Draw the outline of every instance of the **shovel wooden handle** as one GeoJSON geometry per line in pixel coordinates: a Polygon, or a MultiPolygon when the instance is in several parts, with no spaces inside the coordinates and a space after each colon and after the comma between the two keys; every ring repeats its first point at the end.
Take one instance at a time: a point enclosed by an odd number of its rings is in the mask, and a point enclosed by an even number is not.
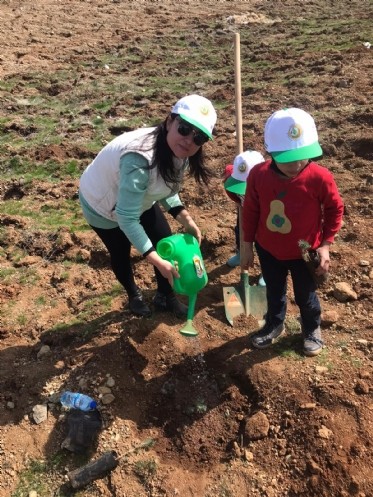
{"type": "MultiPolygon", "coordinates": [[[[235,32],[234,45],[235,87],[235,105],[236,129],[237,154],[243,153],[243,137],[242,114],[241,80],[241,71],[240,48],[240,34],[235,32]]],[[[243,252],[243,243],[242,220],[242,208],[239,204],[238,211],[239,228],[240,240],[240,256],[243,252]]],[[[241,271],[248,274],[247,270],[241,271]]]]}
{"type": "Polygon", "coordinates": [[[234,56],[235,78],[235,106],[236,128],[237,154],[243,153],[243,143],[242,120],[242,110],[241,87],[241,71],[240,48],[240,34],[235,32],[234,43],[234,56]]]}

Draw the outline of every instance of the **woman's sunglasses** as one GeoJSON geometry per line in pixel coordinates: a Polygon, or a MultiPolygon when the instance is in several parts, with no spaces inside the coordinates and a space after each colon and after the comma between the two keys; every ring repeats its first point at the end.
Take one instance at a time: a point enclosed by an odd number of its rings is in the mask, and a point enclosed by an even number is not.
{"type": "Polygon", "coordinates": [[[192,126],[178,118],[179,122],[179,124],[177,130],[180,135],[185,137],[190,135],[192,132],[193,136],[193,141],[195,145],[200,146],[201,146],[209,140],[209,138],[206,134],[201,131],[198,131],[192,127],[192,126]]]}

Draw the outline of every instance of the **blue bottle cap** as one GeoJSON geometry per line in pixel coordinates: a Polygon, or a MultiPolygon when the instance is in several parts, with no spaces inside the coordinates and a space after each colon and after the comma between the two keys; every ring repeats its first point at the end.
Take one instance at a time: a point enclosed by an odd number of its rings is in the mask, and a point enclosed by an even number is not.
{"type": "Polygon", "coordinates": [[[90,409],[93,410],[97,408],[97,403],[96,401],[92,401],[90,404],[90,409]]]}

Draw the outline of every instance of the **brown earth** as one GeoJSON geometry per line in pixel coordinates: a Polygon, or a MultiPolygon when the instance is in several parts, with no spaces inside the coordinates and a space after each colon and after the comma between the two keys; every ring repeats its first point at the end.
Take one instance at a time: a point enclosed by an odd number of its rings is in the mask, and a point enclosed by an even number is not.
{"type": "MultiPolygon", "coordinates": [[[[162,119],[176,96],[163,93],[161,87],[145,104],[141,104],[141,89],[152,75],[162,71],[162,59],[153,60],[143,47],[162,43],[168,51],[176,38],[184,36],[190,49],[203,50],[205,37],[232,50],[219,53],[217,68],[227,67],[228,78],[211,77],[211,85],[197,85],[205,67],[189,67],[196,84],[185,92],[199,92],[226,105],[221,107],[214,141],[206,146],[208,163],[219,173],[236,155],[234,107],[233,32],[241,30],[242,73],[252,85],[243,85],[244,147],[262,149],[262,128],[269,113],[286,104],[303,107],[315,116],[325,154],[322,163],[333,172],[346,205],[344,225],[332,250],[332,268],[329,282],[319,291],[324,312],[323,332],[327,347],[317,359],[302,357],[296,307],[289,289],[288,334],[274,348],[261,351],[250,349],[248,335],[258,324],[252,317],[239,316],[231,328],[225,318],[222,288],[239,282],[239,270],[230,270],[224,262],[233,254],[235,211],[217,178],[209,190],[186,181],[181,196],[204,232],[202,250],[210,282],[199,294],[194,324],[200,333],[197,339],[186,339],[179,334],[181,323],[168,315],[156,314],[146,321],[130,316],[123,294],[112,298],[105,313],[98,304],[112,289],[114,281],[104,249],[90,231],[73,233],[62,227],[54,233],[35,230],[31,220],[20,215],[1,215],[1,269],[32,269],[35,280],[0,281],[0,426],[0,496],[26,496],[34,489],[41,495],[70,495],[65,473],[81,465],[83,460],[59,448],[67,432],[56,394],[66,388],[85,392],[99,398],[98,388],[112,378],[114,402],[101,406],[104,427],[89,457],[93,459],[109,449],[123,456],[117,468],[78,495],[130,497],[159,496],[231,497],[256,496],[373,496],[372,415],[372,169],[373,140],[372,136],[371,50],[365,47],[353,20],[372,18],[372,3],[351,1],[255,2],[159,2],[40,0],[36,1],[0,1],[0,75],[3,82],[17,74],[26,81],[30,72],[50,74],[92,59],[92,66],[81,69],[81,80],[103,76],[93,70],[96,58],[117,49],[143,53],[143,61],[126,67],[125,77],[139,83],[137,111],[146,124],[149,115],[162,119]],[[316,50],[317,37],[305,40],[301,58],[292,51],[272,52],[277,43],[297,37],[297,23],[312,18],[319,24],[318,36],[330,36],[329,50],[316,50]],[[333,296],[337,282],[349,282],[358,298],[341,303],[333,296]],[[251,81],[244,62],[266,61],[271,69],[263,69],[261,81],[251,81]],[[33,421],[32,407],[48,402],[48,419],[39,425],[33,421]],[[31,460],[48,463],[44,473],[30,465],[31,460]],[[323,29],[324,19],[335,20],[336,31],[323,29]],[[348,38],[352,47],[338,50],[338,40],[348,38]],[[31,468],[41,479],[38,484],[25,472],[31,468]],[[50,345],[50,354],[38,355],[42,345],[50,345]],[[309,73],[314,83],[306,84],[302,77],[309,73]],[[23,259],[13,257],[20,248],[24,251],[23,259]],[[290,73],[287,86],[278,82],[290,73]]],[[[59,182],[37,181],[24,185],[20,179],[0,180],[1,201],[30,198],[55,210],[67,199],[75,200],[78,181],[61,177],[59,182]]],[[[79,159],[83,169],[94,155],[85,147],[92,131],[87,127],[64,137],[63,144],[30,148],[29,157],[34,161],[79,159]]],[[[151,268],[136,256],[136,277],[149,301],[155,293],[151,268]]],[[[12,97],[1,86],[2,116],[12,112],[12,97]]],[[[33,130],[14,121],[11,128],[26,138],[33,130]]],[[[63,94],[73,88],[55,83],[46,90],[63,94]]],[[[117,116],[125,115],[128,96],[117,110],[117,116]]],[[[255,282],[260,270],[255,267],[251,275],[255,282]]]]}

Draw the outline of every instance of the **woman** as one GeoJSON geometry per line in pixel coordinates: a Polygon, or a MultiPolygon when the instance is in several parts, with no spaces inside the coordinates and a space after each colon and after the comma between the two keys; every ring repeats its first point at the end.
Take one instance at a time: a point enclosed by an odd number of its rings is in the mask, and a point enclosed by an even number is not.
{"type": "Polygon", "coordinates": [[[197,182],[207,184],[212,174],[205,166],[203,160],[202,145],[210,139],[217,119],[215,110],[210,101],[200,95],[189,95],[179,99],[163,123],[154,128],[143,128],[120,135],[105,146],[81,175],[79,196],[84,216],[109,251],[113,272],[128,294],[129,308],[137,316],[150,317],[151,311],[134,279],[130,255],[132,245],[154,266],[157,283],[157,291],[153,301],[155,309],[172,312],[179,318],[186,317],[188,307],[178,301],[172,289],[173,278],[180,276],[171,263],[160,258],[155,250],[157,242],[171,234],[171,229],[158,203],[182,225],[185,231],[201,242],[201,232],[189,213],[182,204],[178,194],[185,170],[189,172],[197,182]]]}

